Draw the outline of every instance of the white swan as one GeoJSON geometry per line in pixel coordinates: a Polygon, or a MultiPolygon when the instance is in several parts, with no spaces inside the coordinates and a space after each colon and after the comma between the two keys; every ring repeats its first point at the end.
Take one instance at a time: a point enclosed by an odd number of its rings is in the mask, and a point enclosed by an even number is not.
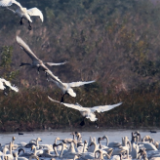
{"type": "Polygon", "coordinates": [[[11,11],[16,14],[18,14],[21,18],[20,23],[22,26],[23,22],[23,18],[26,18],[28,21],[29,25],[28,29],[31,30],[32,28],[30,24],[31,22],[32,24],[31,16],[39,16],[42,22],[43,22],[43,18],[44,20],[42,12],[37,8],[36,7],[29,9],[22,7],[22,5],[18,2],[15,0],[1,0],[0,2],[0,6],[5,7],[7,7],[7,9],[11,11]],[[8,8],[8,6],[12,6],[10,5],[15,4],[17,5],[17,9],[15,10],[8,8]]]}
{"type": "MultiPolygon", "coordinates": [[[[95,114],[93,113],[97,111],[98,113],[108,111],[112,109],[121,105],[122,103],[122,102],[115,104],[111,105],[95,106],[91,108],[87,107],[82,107],[82,106],[78,104],[74,104],[64,103],[57,101],[53,99],[48,96],[49,99],[54,102],[59,103],[67,107],[74,109],[79,110],[82,115],[83,117],[84,115],[84,118],[90,119],[92,121],[96,121],[97,119],[95,114]]],[[[84,123],[84,119],[82,122],[84,123]]]]}
{"type": "Polygon", "coordinates": [[[141,149],[142,148],[146,148],[146,151],[158,151],[158,150],[155,146],[155,145],[149,142],[141,142],[139,143],[138,143],[141,149]]]}
{"type": "Polygon", "coordinates": [[[103,137],[99,137],[97,140],[99,145],[99,148],[104,150],[107,151],[109,149],[108,144],[109,144],[109,140],[107,136],[105,134],[103,137]],[[101,140],[103,140],[106,139],[106,145],[102,145],[101,142],[101,140]]]}
{"type": "Polygon", "coordinates": [[[60,155],[61,159],[62,157],[72,159],[76,156],[74,155],[79,155],[75,150],[75,143],[73,142],[70,143],[70,148],[69,149],[64,151],[65,147],[65,145],[66,144],[62,143],[58,145],[62,145],[62,149],[60,155]]]}
{"type": "Polygon", "coordinates": [[[17,42],[21,47],[27,54],[31,59],[32,61],[31,65],[30,63],[21,63],[21,65],[29,65],[34,68],[35,67],[38,69],[38,73],[40,68],[41,69],[45,71],[46,75],[50,75],[53,79],[61,83],[60,79],[53,74],[45,65],[42,60],[39,59],[32,51],[29,47],[21,38],[17,36],[16,39],[17,42]]]}
{"type": "Polygon", "coordinates": [[[91,81],[87,81],[83,82],[84,81],[74,82],[68,83],[64,83],[57,81],[56,81],[52,79],[49,80],[53,82],[62,90],[63,94],[63,97],[62,95],[61,102],[65,101],[64,100],[65,93],[66,94],[68,94],[73,97],[76,97],[76,94],[72,88],[74,87],[78,87],[83,85],[88,84],[95,82],[95,80],[91,81]]]}
{"type": "MultiPolygon", "coordinates": [[[[3,78],[0,78],[0,89],[5,91],[5,90],[7,87],[16,92],[20,91],[19,90],[16,86],[12,86],[11,83],[3,78]]],[[[5,92],[5,94],[6,94],[6,93],[5,92]]]]}
{"type": "Polygon", "coordinates": [[[42,142],[42,140],[39,136],[36,140],[31,140],[31,141],[23,147],[27,148],[31,148],[34,144],[37,148],[38,150],[39,148],[39,142],[42,142]]]}

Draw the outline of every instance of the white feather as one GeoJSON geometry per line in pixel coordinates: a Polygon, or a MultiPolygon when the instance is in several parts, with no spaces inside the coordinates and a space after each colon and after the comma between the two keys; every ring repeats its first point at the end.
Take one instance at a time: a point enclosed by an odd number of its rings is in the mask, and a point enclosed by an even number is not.
{"type": "Polygon", "coordinates": [[[39,9],[35,7],[35,8],[28,9],[27,12],[30,16],[39,16],[42,22],[43,22],[44,18],[42,13],[39,9]]]}

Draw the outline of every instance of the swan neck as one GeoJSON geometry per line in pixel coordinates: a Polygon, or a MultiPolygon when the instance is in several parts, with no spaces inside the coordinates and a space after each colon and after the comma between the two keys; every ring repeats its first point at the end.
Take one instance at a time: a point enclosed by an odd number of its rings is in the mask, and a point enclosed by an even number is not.
{"type": "Polygon", "coordinates": [[[85,142],[83,148],[83,154],[85,152],[85,148],[86,144],[85,142]]]}
{"type": "Polygon", "coordinates": [[[64,144],[62,142],[62,147],[60,155],[61,158],[63,156],[64,148],[64,144]]]}
{"type": "Polygon", "coordinates": [[[109,140],[107,136],[105,136],[106,140],[106,146],[108,146],[109,142],[109,140]]]}
{"type": "MultiPolygon", "coordinates": [[[[36,145],[39,149],[38,139],[38,137],[36,141],[36,145]]],[[[35,148],[35,150],[36,150],[36,149],[35,148]]]]}
{"type": "Polygon", "coordinates": [[[58,156],[59,156],[58,152],[57,151],[57,147],[53,147],[54,151],[57,157],[58,156]]]}
{"type": "Polygon", "coordinates": [[[9,145],[9,151],[12,156],[12,141],[9,145]]]}

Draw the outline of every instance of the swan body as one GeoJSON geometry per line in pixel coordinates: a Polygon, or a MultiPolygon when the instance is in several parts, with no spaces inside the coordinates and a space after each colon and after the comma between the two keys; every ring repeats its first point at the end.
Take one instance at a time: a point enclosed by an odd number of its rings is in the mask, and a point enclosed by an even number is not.
{"type": "Polygon", "coordinates": [[[5,7],[7,7],[8,11],[9,10],[18,15],[20,15],[18,16],[22,18],[21,19],[20,24],[23,24],[22,19],[25,18],[28,20],[29,24],[29,29],[31,30],[30,22],[31,23],[32,23],[31,16],[36,16],[40,17],[40,18],[43,23],[44,18],[42,12],[37,8],[36,7],[29,9],[22,7],[22,5],[18,2],[15,0],[1,0],[0,2],[0,6],[5,7]],[[18,9],[14,10],[9,8],[8,7],[12,5],[12,4],[16,4],[17,8],[18,9]]]}
{"type": "Polygon", "coordinates": [[[108,111],[112,109],[121,105],[122,103],[122,102],[112,105],[96,106],[91,108],[85,107],[80,106],[82,105],[76,104],[72,104],[60,102],[53,99],[48,96],[49,99],[54,102],[59,103],[69,108],[70,108],[80,111],[81,115],[86,118],[92,120],[90,121],[95,121],[97,120],[96,116],[94,112],[96,112],[97,110],[98,113],[108,111]]]}
{"type": "Polygon", "coordinates": [[[146,148],[146,151],[152,150],[157,151],[158,150],[155,146],[155,145],[149,142],[141,142],[137,144],[142,145],[140,146],[146,148]]]}

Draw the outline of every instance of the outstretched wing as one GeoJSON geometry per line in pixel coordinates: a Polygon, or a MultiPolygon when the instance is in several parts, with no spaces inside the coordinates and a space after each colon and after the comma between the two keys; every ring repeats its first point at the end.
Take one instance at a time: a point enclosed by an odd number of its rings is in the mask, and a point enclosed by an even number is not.
{"type": "Polygon", "coordinates": [[[43,20],[44,18],[42,13],[39,9],[35,7],[35,8],[28,9],[27,12],[30,16],[39,16],[42,22],[43,22],[43,20]]]}
{"type": "Polygon", "coordinates": [[[8,7],[12,5],[13,3],[17,5],[18,7],[22,7],[20,3],[14,0],[0,0],[0,6],[4,7],[8,7]]]}
{"type": "Polygon", "coordinates": [[[39,61],[38,57],[34,54],[27,44],[19,37],[17,35],[16,40],[17,42],[21,47],[27,54],[32,60],[38,60],[39,61]]]}
{"type": "Polygon", "coordinates": [[[96,106],[92,108],[91,107],[91,112],[93,112],[97,111],[98,113],[108,111],[115,108],[116,107],[120,106],[122,104],[123,103],[121,102],[116,104],[110,105],[96,106]]]}
{"type": "Polygon", "coordinates": [[[64,61],[66,62],[55,63],[49,62],[44,63],[49,66],[57,66],[64,65],[68,62],[64,61]]]}
{"type": "Polygon", "coordinates": [[[75,104],[63,103],[55,100],[48,96],[49,99],[53,102],[55,102],[63,105],[69,108],[71,108],[76,110],[83,111],[81,110],[85,108],[78,106],[80,105],[75,104]]]}
{"type": "Polygon", "coordinates": [[[88,84],[95,82],[95,80],[91,81],[82,82],[84,81],[82,81],[69,83],[67,84],[71,87],[78,87],[83,85],[88,84]]]}

